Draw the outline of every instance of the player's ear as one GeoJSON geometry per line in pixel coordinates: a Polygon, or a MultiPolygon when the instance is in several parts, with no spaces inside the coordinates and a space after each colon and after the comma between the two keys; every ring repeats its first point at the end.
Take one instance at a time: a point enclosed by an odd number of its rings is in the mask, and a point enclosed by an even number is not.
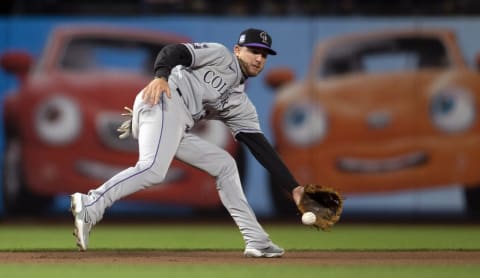
{"type": "Polygon", "coordinates": [[[238,57],[240,53],[241,46],[240,46],[237,44],[235,45],[233,51],[234,49],[234,54],[238,57]]]}

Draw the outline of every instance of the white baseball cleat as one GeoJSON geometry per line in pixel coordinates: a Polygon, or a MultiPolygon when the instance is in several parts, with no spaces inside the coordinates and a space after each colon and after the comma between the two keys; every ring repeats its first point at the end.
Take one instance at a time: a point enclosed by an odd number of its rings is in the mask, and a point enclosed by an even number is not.
{"type": "Polygon", "coordinates": [[[76,243],[80,251],[86,251],[88,247],[89,234],[92,228],[92,224],[87,222],[86,217],[86,209],[84,209],[82,198],[82,193],[75,193],[71,195],[71,211],[74,218],[74,230],[73,234],[76,238],[76,243]]]}
{"type": "Polygon", "coordinates": [[[270,245],[264,249],[250,248],[247,247],[244,251],[244,255],[247,257],[260,258],[271,258],[280,257],[284,255],[285,251],[284,249],[274,244],[275,243],[270,243],[270,245]]]}

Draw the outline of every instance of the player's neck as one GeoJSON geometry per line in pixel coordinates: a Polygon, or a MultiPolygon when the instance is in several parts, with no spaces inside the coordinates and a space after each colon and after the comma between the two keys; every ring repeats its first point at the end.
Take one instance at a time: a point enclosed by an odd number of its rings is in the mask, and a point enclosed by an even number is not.
{"type": "Polygon", "coordinates": [[[247,72],[246,67],[244,63],[241,59],[237,57],[238,63],[239,63],[242,74],[242,78],[240,83],[242,84],[247,80],[249,76],[245,73],[247,72]]]}

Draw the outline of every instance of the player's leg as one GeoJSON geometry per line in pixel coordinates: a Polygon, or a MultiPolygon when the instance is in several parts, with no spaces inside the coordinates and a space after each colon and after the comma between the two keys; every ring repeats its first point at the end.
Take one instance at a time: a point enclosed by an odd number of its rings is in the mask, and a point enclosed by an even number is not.
{"type": "Polygon", "coordinates": [[[148,187],[152,185],[161,183],[165,177],[186,127],[186,116],[182,107],[175,102],[177,97],[170,99],[163,97],[160,104],[152,106],[143,102],[139,93],[136,99],[134,106],[134,115],[133,121],[138,121],[138,131],[139,159],[135,166],[128,168],[117,174],[102,185],[96,189],[89,191],[88,197],[89,202],[85,205],[94,223],[98,222],[102,218],[105,208],[109,207],[116,201],[135,192],[148,187]]]}
{"type": "Polygon", "coordinates": [[[160,104],[152,106],[143,102],[140,93],[135,100],[134,109],[134,128],[139,128],[134,133],[138,135],[139,149],[139,159],[135,166],[128,168],[114,176],[99,187],[89,191],[88,195],[78,193],[72,194],[72,211],[75,217],[76,236],[81,250],[85,250],[88,244],[88,230],[96,223],[102,219],[105,209],[109,207],[116,201],[135,192],[155,184],[161,183],[165,177],[169,166],[172,161],[187,124],[191,119],[186,114],[182,102],[175,96],[171,99],[164,97],[160,104]]]}
{"type": "Polygon", "coordinates": [[[207,172],[216,178],[217,188],[221,201],[238,226],[246,244],[246,256],[248,250],[253,250],[258,251],[254,257],[264,257],[266,256],[275,257],[283,255],[283,250],[272,243],[268,235],[261,226],[258,221],[244,194],[235,160],[230,154],[221,148],[206,141],[192,134],[187,133],[182,140],[177,151],[176,158],[184,162],[207,172]]]}

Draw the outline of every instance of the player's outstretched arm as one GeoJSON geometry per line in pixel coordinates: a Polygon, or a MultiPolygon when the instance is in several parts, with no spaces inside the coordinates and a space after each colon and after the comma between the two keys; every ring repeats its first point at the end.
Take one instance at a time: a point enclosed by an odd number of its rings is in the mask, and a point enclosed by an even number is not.
{"type": "Polygon", "coordinates": [[[300,186],[287,167],[262,133],[247,133],[241,132],[236,135],[237,140],[245,144],[256,159],[271,175],[274,183],[279,185],[290,193],[295,197],[293,190],[300,186]]]}
{"type": "Polygon", "coordinates": [[[249,149],[256,159],[270,172],[275,183],[280,185],[285,189],[291,192],[293,200],[302,214],[307,212],[314,215],[314,221],[308,224],[323,230],[328,230],[339,220],[343,209],[343,197],[333,189],[325,186],[310,184],[304,186],[300,186],[281,159],[262,133],[240,133],[236,135],[236,139],[246,144],[249,149]]]}

